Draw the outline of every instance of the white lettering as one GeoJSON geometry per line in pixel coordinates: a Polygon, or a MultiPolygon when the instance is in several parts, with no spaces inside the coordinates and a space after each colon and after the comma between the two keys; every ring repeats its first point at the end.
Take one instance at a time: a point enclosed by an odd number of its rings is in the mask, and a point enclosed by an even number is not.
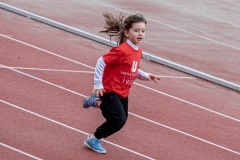
{"type": "Polygon", "coordinates": [[[133,61],[132,67],[131,70],[132,72],[136,72],[137,68],[138,61],[137,63],[137,61],[133,61]]]}

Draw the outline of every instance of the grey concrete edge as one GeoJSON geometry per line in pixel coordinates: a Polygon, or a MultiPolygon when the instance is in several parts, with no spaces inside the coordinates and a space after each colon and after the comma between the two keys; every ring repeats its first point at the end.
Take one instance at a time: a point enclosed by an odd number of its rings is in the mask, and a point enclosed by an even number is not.
{"type": "MultiPolygon", "coordinates": [[[[86,38],[97,42],[111,47],[116,46],[116,43],[110,41],[101,37],[89,33],[75,28],[55,21],[38,15],[32,13],[1,2],[0,3],[0,8],[4,9],[23,16],[33,19],[38,21],[55,27],[69,32],[86,38]]],[[[145,58],[151,61],[170,67],[175,69],[195,76],[212,82],[229,88],[238,91],[240,91],[240,86],[234,83],[225,80],[205,73],[173,62],[153,55],[146,52],[143,52],[143,58],[145,58]]]]}

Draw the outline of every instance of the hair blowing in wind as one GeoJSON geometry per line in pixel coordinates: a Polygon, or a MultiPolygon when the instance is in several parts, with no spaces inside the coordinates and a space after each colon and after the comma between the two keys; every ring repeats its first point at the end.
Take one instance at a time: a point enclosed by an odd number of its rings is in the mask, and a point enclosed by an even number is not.
{"type": "Polygon", "coordinates": [[[125,35],[124,34],[124,30],[129,30],[132,26],[133,23],[144,22],[145,24],[147,23],[143,15],[139,14],[137,14],[131,15],[126,18],[125,17],[121,12],[118,16],[113,16],[112,14],[107,12],[108,13],[103,13],[103,16],[105,20],[104,26],[104,30],[100,31],[100,33],[104,33],[109,36],[110,36],[110,41],[112,37],[116,37],[116,41],[118,45],[122,44],[126,39],[125,35]]]}

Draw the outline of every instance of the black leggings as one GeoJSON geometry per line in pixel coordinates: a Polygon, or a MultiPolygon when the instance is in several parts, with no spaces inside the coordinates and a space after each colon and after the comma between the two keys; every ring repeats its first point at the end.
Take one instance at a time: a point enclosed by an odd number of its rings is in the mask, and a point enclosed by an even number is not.
{"type": "Polygon", "coordinates": [[[100,108],[102,110],[102,114],[105,118],[106,120],[102,125],[97,128],[95,134],[94,132],[95,137],[99,139],[108,137],[109,136],[115,133],[121,129],[124,125],[126,122],[128,115],[128,97],[124,98],[119,98],[121,97],[117,94],[112,92],[111,93],[107,93],[100,97],[100,98],[102,101],[100,108]]]}

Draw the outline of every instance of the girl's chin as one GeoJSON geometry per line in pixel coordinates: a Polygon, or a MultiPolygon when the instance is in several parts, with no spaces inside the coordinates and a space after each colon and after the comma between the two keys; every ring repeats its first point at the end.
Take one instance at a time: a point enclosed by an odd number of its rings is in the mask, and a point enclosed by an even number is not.
{"type": "Polygon", "coordinates": [[[138,45],[140,44],[142,40],[138,40],[133,44],[138,45]]]}

